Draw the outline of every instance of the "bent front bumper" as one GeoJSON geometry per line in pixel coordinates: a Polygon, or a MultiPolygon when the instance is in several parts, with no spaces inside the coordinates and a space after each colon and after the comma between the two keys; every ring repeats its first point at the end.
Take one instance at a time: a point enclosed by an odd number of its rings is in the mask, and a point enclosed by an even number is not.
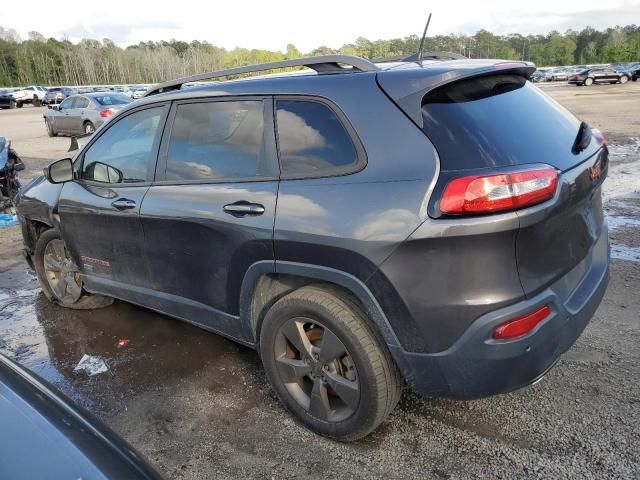
{"type": "Polygon", "coordinates": [[[474,399],[511,391],[528,385],[542,377],[575,342],[584,330],[603,298],[609,279],[609,249],[607,228],[603,228],[599,239],[585,259],[561,279],[536,296],[505,308],[484,315],[475,321],[453,346],[442,352],[430,354],[406,352],[399,347],[389,347],[412,390],[418,394],[440,396],[462,399],[474,399]],[[550,307],[552,314],[528,334],[509,341],[496,341],[491,338],[495,328],[506,321],[535,310],[545,304],[550,307]]]}

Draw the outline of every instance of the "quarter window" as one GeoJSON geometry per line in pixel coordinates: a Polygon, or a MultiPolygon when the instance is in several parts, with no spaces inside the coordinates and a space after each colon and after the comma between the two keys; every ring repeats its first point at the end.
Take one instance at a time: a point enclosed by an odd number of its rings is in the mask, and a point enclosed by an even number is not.
{"type": "Polygon", "coordinates": [[[166,180],[208,180],[243,179],[255,177],[273,177],[274,172],[266,158],[264,150],[264,118],[262,101],[220,101],[214,102],[179,104],[177,108],[168,146],[166,174],[166,180]]]}
{"type": "Polygon", "coordinates": [[[133,183],[146,182],[150,168],[155,165],[153,154],[153,148],[163,110],[163,107],[155,107],[133,113],[119,120],[100,136],[88,149],[84,155],[83,172],[83,179],[106,183],[133,183]]]}
{"type": "Polygon", "coordinates": [[[289,177],[310,176],[323,176],[348,173],[353,170],[358,160],[357,152],[353,142],[335,112],[325,105],[315,101],[285,100],[277,100],[276,109],[279,154],[282,172],[283,176],[289,177]]]}

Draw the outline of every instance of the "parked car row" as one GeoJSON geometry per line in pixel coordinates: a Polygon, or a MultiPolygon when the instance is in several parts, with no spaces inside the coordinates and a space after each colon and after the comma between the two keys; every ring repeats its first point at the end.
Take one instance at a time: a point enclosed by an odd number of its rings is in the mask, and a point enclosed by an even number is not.
{"type": "Polygon", "coordinates": [[[630,76],[628,72],[617,71],[611,67],[597,67],[593,68],[589,68],[572,74],[568,79],[568,84],[574,84],[578,86],[589,86],[598,83],[619,83],[623,84],[630,80],[630,76]]]}
{"type": "Polygon", "coordinates": [[[9,88],[0,90],[0,108],[20,108],[25,104],[32,104],[35,106],[39,106],[42,102],[46,94],[46,88],[39,86],[29,86],[22,88],[9,88]]]}
{"type": "Polygon", "coordinates": [[[141,98],[146,92],[150,85],[129,85],[127,86],[92,86],[74,87],[62,86],[47,88],[40,86],[30,86],[22,88],[6,88],[0,89],[0,109],[13,108],[20,108],[26,104],[33,104],[34,106],[47,105],[55,105],[59,104],[72,95],[98,92],[107,93],[119,93],[133,99],[141,98]]]}
{"type": "Polygon", "coordinates": [[[68,87],[56,87],[52,88],[49,88],[46,93],[43,102],[44,105],[56,104],[60,103],[65,99],[70,96],[76,93],[75,89],[68,87]]]}
{"type": "Polygon", "coordinates": [[[598,65],[592,66],[580,65],[569,67],[543,68],[538,69],[531,75],[530,80],[533,82],[567,81],[572,84],[581,85],[591,85],[595,83],[625,83],[630,80],[635,81],[640,77],[640,63],[626,64],[598,65]]]}

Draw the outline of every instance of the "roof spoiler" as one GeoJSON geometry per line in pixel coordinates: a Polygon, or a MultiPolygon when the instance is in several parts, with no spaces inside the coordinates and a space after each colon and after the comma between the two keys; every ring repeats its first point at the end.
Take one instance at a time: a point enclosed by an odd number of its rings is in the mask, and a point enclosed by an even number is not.
{"type": "Polygon", "coordinates": [[[319,73],[338,73],[379,71],[378,67],[370,61],[359,57],[347,55],[325,55],[258,64],[202,73],[158,84],[152,87],[146,92],[145,97],[159,93],[180,89],[182,85],[186,83],[244,74],[284,68],[304,66],[312,69],[319,73]]]}
{"type": "Polygon", "coordinates": [[[473,77],[504,73],[519,75],[528,78],[537,69],[532,62],[520,62],[493,60],[494,61],[465,59],[442,63],[429,64],[421,68],[415,68],[403,70],[389,70],[379,72],[377,76],[379,85],[401,110],[417,125],[423,128],[422,109],[422,103],[424,96],[434,89],[446,84],[473,77]]]}

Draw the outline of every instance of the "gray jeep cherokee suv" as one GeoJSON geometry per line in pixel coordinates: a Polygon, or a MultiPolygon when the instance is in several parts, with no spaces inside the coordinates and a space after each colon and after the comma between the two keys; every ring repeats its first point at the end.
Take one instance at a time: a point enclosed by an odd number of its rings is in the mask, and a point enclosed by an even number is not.
{"type": "Polygon", "coordinates": [[[24,189],[17,202],[27,255],[48,298],[64,307],[87,308],[108,304],[111,297],[125,300],[189,322],[258,350],[272,386],[288,409],[314,432],[341,440],[358,439],[375,429],[395,407],[404,383],[419,394],[469,399],[510,391],[538,380],[578,338],[602,299],[608,280],[609,241],[601,203],[601,186],[607,171],[608,151],[605,140],[526,80],[536,68],[531,63],[488,60],[403,61],[376,64],[350,56],[325,56],[213,72],[161,84],[118,113],[73,158],[56,162],[24,189]],[[180,89],[184,83],[293,66],[305,66],[313,70],[212,83],[180,89]]]}

